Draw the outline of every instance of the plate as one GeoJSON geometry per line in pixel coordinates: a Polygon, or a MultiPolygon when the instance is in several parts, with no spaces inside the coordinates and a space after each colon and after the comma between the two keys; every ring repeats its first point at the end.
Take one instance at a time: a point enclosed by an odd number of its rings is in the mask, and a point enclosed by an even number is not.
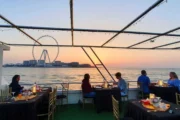
{"type": "Polygon", "coordinates": [[[98,89],[99,89],[103,87],[98,86],[94,87],[98,89]]]}
{"type": "MultiPolygon", "coordinates": [[[[16,97],[15,96],[15,101],[19,101],[26,100],[25,96],[20,97],[22,98],[16,97]]],[[[36,97],[36,95],[30,95],[29,97],[28,95],[28,100],[32,99],[36,97]]]]}
{"type": "Polygon", "coordinates": [[[155,110],[156,108],[152,105],[146,105],[143,103],[142,102],[143,107],[144,107],[151,110],[155,110]]]}
{"type": "Polygon", "coordinates": [[[166,104],[166,109],[163,109],[158,107],[158,108],[152,105],[146,105],[142,103],[143,107],[148,108],[146,109],[153,110],[162,111],[166,111],[170,108],[170,104],[166,104]]]}

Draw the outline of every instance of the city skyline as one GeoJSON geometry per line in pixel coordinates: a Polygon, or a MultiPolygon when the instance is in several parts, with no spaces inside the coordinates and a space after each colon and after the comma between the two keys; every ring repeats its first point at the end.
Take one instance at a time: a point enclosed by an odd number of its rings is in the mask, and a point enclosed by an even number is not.
{"type": "Polygon", "coordinates": [[[23,60],[23,62],[19,63],[9,63],[2,65],[5,67],[15,67],[13,66],[20,67],[94,67],[89,64],[85,63],[82,64],[76,61],[67,63],[68,62],[56,61],[55,61],[48,63],[44,60],[23,60]]]}
{"type": "MultiPolygon", "coordinates": [[[[139,0],[129,1],[131,0],[123,1],[115,0],[111,1],[107,0],[98,0],[100,1],[90,0],[85,1],[79,0],[81,1],[74,1],[74,27],[77,28],[102,29],[120,30],[150,6],[158,0],[151,0],[145,1],[139,0]]],[[[8,1],[0,0],[1,3],[0,8],[0,14],[6,17],[17,25],[38,26],[53,27],[70,28],[69,9],[69,1],[65,0],[51,2],[47,0],[43,1],[25,1],[21,0],[8,2],[8,1]],[[19,5],[22,7],[13,7],[19,5]]],[[[105,65],[112,67],[154,67],[180,68],[180,62],[179,51],[147,50],[134,50],[112,49],[104,49],[96,48],[95,50],[105,65]]],[[[128,29],[128,31],[134,31],[157,32],[162,33],[179,26],[180,15],[176,13],[179,9],[180,0],[166,2],[160,5],[149,13],[139,22],[128,29]]],[[[74,40],[76,45],[101,45],[115,34],[95,33],[85,33],[75,32],[74,35],[75,39],[74,40]]],[[[4,52],[4,64],[14,62],[19,62],[23,59],[33,59],[32,54],[32,47],[11,47],[11,51],[4,52]]],[[[60,47],[60,54],[57,60],[67,61],[65,62],[75,61],[84,62],[92,65],[92,63],[81,49],[82,48],[64,48],[60,47]]],[[[24,30],[35,38],[37,39],[43,35],[48,35],[52,36],[57,40],[60,45],[71,45],[71,33],[69,32],[46,31],[28,30],[24,30]]],[[[21,44],[34,44],[34,42],[16,30],[9,29],[3,29],[4,31],[0,33],[1,38],[3,42],[21,44]]],[[[121,34],[107,45],[110,46],[120,46],[124,47],[152,37],[152,36],[133,35],[121,34]]],[[[152,42],[147,42],[136,47],[151,47],[176,41],[180,38],[161,37],[152,42]]],[[[39,57],[43,49],[48,49],[52,61],[54,59],[57,48],[53,47],[54,48],[46,47],[40,48],[36,47],[36,57],[39,57]]],[[[46,39],[39,41],[45,44],[55,44],[52,40],[46,39]]],[[[179,47],[180,44],[167,46],[170,47],[179,47]]],[[[0,24],[8,24],[1,20],[0,20],[0,24]]],[[[180,32],[176,30],[175,34],[180,34],[180,32]]],[[[94,58],[97,64],[97,61],[94,56],[94,58]]]]}

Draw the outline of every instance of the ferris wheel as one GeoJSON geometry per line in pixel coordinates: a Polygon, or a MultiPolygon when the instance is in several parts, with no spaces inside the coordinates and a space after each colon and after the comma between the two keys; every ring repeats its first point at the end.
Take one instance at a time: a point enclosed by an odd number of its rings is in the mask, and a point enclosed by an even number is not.
{"type": "Polygon", "coordinates": [[[50,63],[54,63],[59,55],[59,51],[58,42],[55,38],[49,35],[44,35],[40,37],[36,40],[39,41],[44,38],[48,38],[55,41],[55,42],[57,46],[57,48],[56,52],[57,50],[55,58],[51,61],[51,57],[50,59],[48,51],[47,49],[43,49],[43,50],[40,57],[39,58],[39,59],[35,57],[35,50],[34,50],[36,45],[36,41],[34,44],[32,50],[32,55],[34,60],[38,61],[38,62],[37,66],[38,64],[44,66],[45,66],[46,63],[44,62],[47,61],[50,63]]]}

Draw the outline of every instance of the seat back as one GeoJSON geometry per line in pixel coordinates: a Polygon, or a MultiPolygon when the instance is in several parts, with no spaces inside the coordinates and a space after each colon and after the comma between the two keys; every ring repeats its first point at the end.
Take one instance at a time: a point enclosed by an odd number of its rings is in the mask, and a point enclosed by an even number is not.
{"type": "Polygon", "coordinates": [[[119,120],[120,119],[119,110],[119,102],[115,99],[113,95],[112,96],[112,100],[113,110],[113,114],[116,120],[119,120]]]}
{"type": "Polygon", "coordinates": [[[57,85],[54,89],[53,87],[53,98],[54,106],[56,106],[56,102],[57,92],[57,85]]]}
{"type": "Polygon", "coordinates": [[[141,82],[138,82],[138,87],[140,94],[139,92],[140,96],[138,97],[143,98],[144,98],[144,93],[143,84],[145,83],[141,82]]]}
{"type": "Polygon", "coordinates": [[[54,108],[53,105],[54,105],[53,92],[50,92],[49,95],[49,102],[48,111],[48,115],[52,114],[54,108]]]}
{"type": "Polygon", "coordinates": [[[61,83],[62,87],[62,94],[68,96],[69,87],[69,83],[61,83]]]}
{"type": "Polygon", "coordinates": [[[141,82],[138,82],[138,87],[141,92],[143,92],[143,84],[145,83],[141,82]]]}
{"type": "Polygon", "coordinates": [[[179,105],[180,105],[180,94],[176,93],[176,104],[179,105]]]}
{"type": "Polygon", "coordinates": [[[8,85],[0,85],[0,101],[4,101],[9,95],[10,97],[10,90],[8,85]]]}

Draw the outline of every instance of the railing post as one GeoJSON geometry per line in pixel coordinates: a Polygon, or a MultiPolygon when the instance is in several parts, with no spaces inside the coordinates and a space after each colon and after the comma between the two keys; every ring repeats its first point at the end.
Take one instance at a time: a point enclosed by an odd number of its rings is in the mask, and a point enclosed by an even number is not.
{"type": "Polygon", "coordinates": [[[104,79],[107,83],[108,82],[104,76],[96,65],[92,59],[83,47],[81,47],[82,49],[91,61],[98,71],[104,79]]]}
{"type": "Polygon", "coordinates": [[[90,48],[95,55],[97,57],[101,64],[105,69],[108,73],[114,82],[115,80],[114,79],[106,67],[98,56],[92,48],[90,46],[90,48]]]}

